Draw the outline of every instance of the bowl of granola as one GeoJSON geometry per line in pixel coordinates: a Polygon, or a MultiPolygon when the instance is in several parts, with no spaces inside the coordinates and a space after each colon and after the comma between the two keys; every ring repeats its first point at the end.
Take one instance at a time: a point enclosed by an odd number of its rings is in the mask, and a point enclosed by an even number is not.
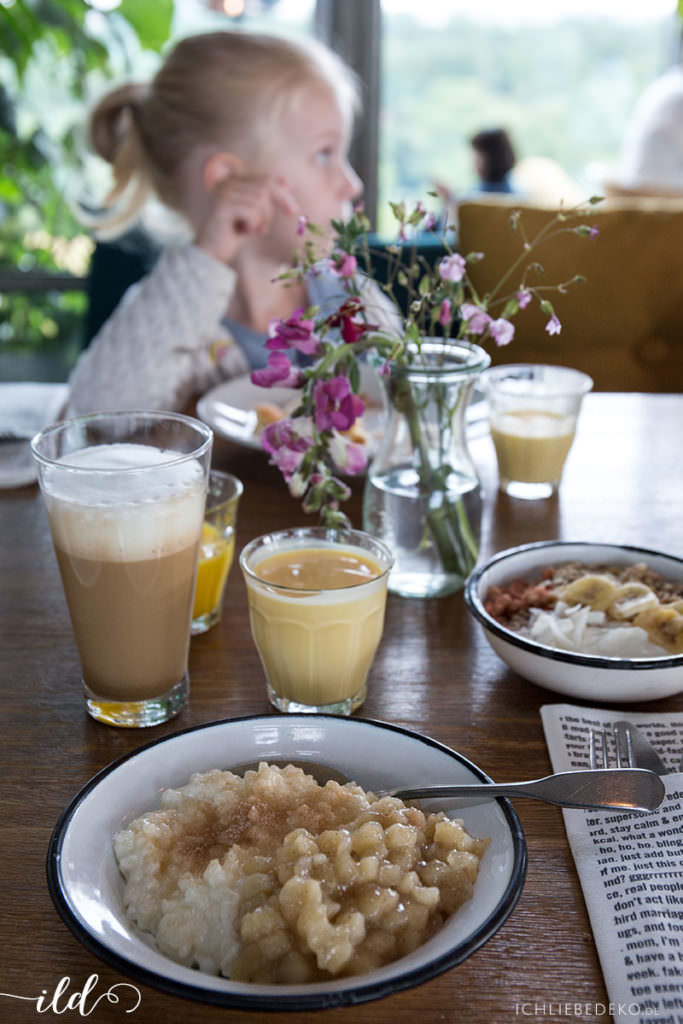
{"type": "Polygon", "coordinates": [[[657,551],[618,544],[549,541],[529,544],[502,551],[473,571],[465,587],[465,600],[472,615],[481,623],[490,644],[502,660],[521,676],[545,688],[576,698],[609,702],[634,702],[663,698],[683,691],[683,559],[657,551]]]}

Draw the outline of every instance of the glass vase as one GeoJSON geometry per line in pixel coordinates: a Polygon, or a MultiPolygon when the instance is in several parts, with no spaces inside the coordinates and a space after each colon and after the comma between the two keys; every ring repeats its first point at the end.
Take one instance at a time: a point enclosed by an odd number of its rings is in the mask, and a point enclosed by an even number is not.
{"type": "Polygon", "coordinates": [[[491,361],[486,351],[470,342],[423,339],[409,366],[393,364],[386,380],[388,413],[383,436],[368,469],[363,501],[363,527],[367,532],[383,540],[393,551],[395,562],[389,578],[389,590],[408,597],[435,597],[461,590],[478,557],[482,508],[481,485],[466,442],[466,411],[476,380],[491,361]]]}

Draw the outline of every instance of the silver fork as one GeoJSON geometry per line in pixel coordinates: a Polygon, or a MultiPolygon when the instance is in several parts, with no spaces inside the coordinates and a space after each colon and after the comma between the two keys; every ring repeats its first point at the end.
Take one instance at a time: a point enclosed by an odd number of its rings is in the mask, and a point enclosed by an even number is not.
{"type": "MultiPolygon", "coordinates": [[[[637,811],[655,810],[663,801],[665,789],[660,777],[651,771],[634,768],[634,758],[629,736],[628,744],[620,744],[615,735],[616,757],[616,768],[610,768],[610,761],[607,729],[591,730],[589,742],[590,770],[562,772],[540,779],[523,782],[501,784],[489,783],[480,788],[480,800],[484,795],[482,788],[488,796],[525,797],[540,800],[561,806],[589,809],[625,809],[637,811]]],[[[389,795],[407,799],[434,797],[469,797],[476,788],[471,785],[437,787],[401,788],[389,791],[389,795]]]]}
{"type": "MultiPolygon", "coordinates": [[[[591,769],[609,769],[611,765],[611,759],[609,749],[609,732],[607,728],[591,730],[589,740],[589,765],[591,769]]],[[[616,768],[635,768],[635,761],[630,732],[613,733],[614,740],[616,768]]]]}

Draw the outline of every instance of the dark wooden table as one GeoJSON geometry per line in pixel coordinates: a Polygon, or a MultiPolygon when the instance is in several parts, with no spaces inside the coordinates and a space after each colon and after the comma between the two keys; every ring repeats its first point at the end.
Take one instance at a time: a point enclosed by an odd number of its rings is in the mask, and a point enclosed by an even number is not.
{"type": "MultiPolygon", "coordinates": [[[[63,977],[70,978],[69,993],[82,988],[91,975],[98,974],[96,994],[124,979],[85,950],[62,923],[51,903],[45,880],[45,855],[53,825],[69,800],[97,770],[149,739],[222,717],[272,712],[266,700],[262,672],[250,636],[244,586],[236,567],[229,578],[222,622],[210,632],[193,640],[190,658],[191,704],[175,721],[149,731],[118,730],[95,723],[84,712],[77,659],[43,506],[36,486],[0,494],[0,684],[2,688],[2,756],[0,993],[0,1020],[78,1019],[78,1009],[38,1014],[35,1001],[43,992],[46,1005],[63,977]]],[[[467,1020],[469,1024],[504,1024],[529,1017],[537,1021],[595,1021],[607,996],[559,808],[519,800],[516,805],[529,845],[529,870],[522,899],[503,929],[465,963],[422,986],[360,1007],[294,1015],[296,1020],[426,1024],[467,1020]]],[[[683,396],[595,394],[586,403],[559,497],[535,503],[515,501],[497,493],[492,445],[486,436],[471,445],[486,491],[482,556],[522,542],[554,538],[631,543],[683,556],[680,504],[682,465],[683,396]]],[[[499,661],[466,611],[462,594],[426,601],[389,597],[384,638],[373,669],[363,716],[397,723],[430,735],[469,756],[498,781],[543,775],[550,769],[538,708],[563,698],[521,679],[499,661]]],[[[238,531],[238,547],[262,532],[307,521],[263,455],[218,442],[214,462],[238,475],[246,483],[238,531]]],[[[294,1016],[213,1008],[172,997],[142,986],[142,1003],[131,1017],[138,1024],[294,1020],[294,1016]]],[[[90,1020],[122,1022],[125,1008],[101,1001],[90,1020]]],[[[683,695],[656,703],[662,711],[683,710],[683,695]]],[[[360,525],[360,489],[349,504],[354,525],[360,525]]]]}

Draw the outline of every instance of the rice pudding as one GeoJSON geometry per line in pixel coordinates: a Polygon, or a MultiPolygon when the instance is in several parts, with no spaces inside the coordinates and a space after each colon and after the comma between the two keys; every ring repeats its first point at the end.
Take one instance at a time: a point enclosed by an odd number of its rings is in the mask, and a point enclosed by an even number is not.
{"type": "Polygon", "coordinates": [[[180,963],[237,980],[264,983],[303,983],[364,973],[405,955],[430,938],[472,894],[481,859],[490,841],[469,836],[461,821],[439,813],[428,814],[395,798],[375,796],[354,783],[321,785],[292,764],[281,768],[264,763],[243,777],[219,770],[193,775],[187,786],[163,791],[160,808],[144,814],[114,837],[114,852],[125,883],[124,900],[134,924],[153,935],[161,952],[180,963]]]}

